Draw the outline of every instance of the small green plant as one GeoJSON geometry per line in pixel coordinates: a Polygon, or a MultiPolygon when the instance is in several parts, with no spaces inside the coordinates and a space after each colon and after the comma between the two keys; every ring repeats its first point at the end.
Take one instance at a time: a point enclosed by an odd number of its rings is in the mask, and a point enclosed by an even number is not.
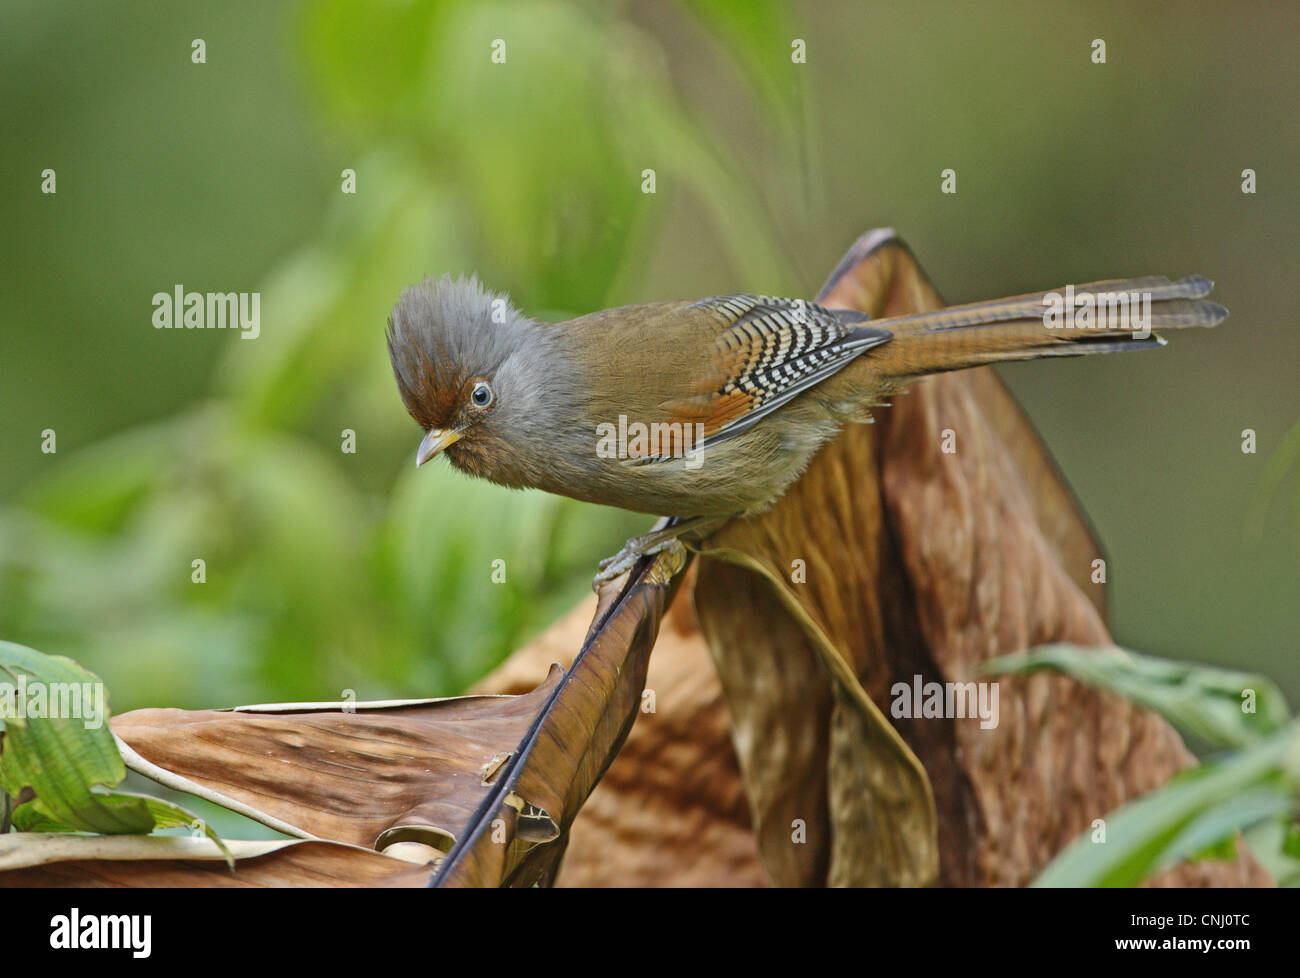
{"type": "Polygon", "coordinates": [[[987,662],[987,672],[1010,674],[1052,669],[1158,712],[1191,739],[1215,753],[1156,790],[1131,801],[1105,817],[1104,841],[1087,832],[1060,853],[1034,882],[1035,886],[1077,887],[1134,886],[1186,859],[1236,857],[1238,837],[1245,836],[1254,854],[1282,885],[1300,885],[1300,829],[1300,721],[1292,720],[1280,690],[1270,680],[1257,675],[1159,659],[1116,648],[1100,649],[1053,645],[987,662]]]}
{"type": "Polygon", "coordinates": [[[187,810],[161,799],[113,789],[126,777],[126,769],[108,725],[107,694],[100,679],[68,658],[47,655],[17,644],[0,641],[0,789],[4,794],[2,831],[91,833],[102,834],[147,834],[156,829],[184,827],[204,833],[231,859],[223,842],[207,824],[187,810]]]}

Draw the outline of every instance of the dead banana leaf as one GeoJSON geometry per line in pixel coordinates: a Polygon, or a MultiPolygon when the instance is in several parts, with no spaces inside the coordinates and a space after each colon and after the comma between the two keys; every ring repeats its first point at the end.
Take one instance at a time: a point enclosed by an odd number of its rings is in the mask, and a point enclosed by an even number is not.
{"type": "Polygon", "coordinates": [[[568,829],[586,799],[618,753],[639,711],[650,656],[664,611],[681,580],[682,560],[668,552],[639,563],[617,597],[599,608],[594,625],[569,671],[565,673],[510,759],[494,775],[491,789],[465,827],[442,863],[433,886],[529,885],[538,881],[549,885],[558,869],[568,829]]]}
{"type": "Polygon", "coordinates": [[[765,867],[779,885],[823,885],[832,877],[846,885],[929,885],[938,874],[938,854],[934,807],[925,770],[861,685],[849,660],[777,569],[803,560],[810,574],[828,574],[833,566],[808,547],[807,537],[781,536],[779,519],[764,523],[768,514],[755,520],[737,521],[710,539],[704,549],[695,592],[696,609],[725,692],[765,867]]]}
{"type": "Polygon", "coordinates": [[[170,709],[137,710],[111,719],[114,733],[147,761],[202,788],[230,798],[278,821],[277,829],[371,848],[400,836],[403,842],[414,838],[444,850],[490,789],[482,782],[484,770],[517,745],[562,678],[555,668],[535,690],[518,697],[460,697],[392,706],[349,705],[350,710],[282,707],[197,711],[170,709]]]}
{"type": "MultiPolygon", "coordinates": [[[[786,824],[792,794],[807,809],[815,799],[799,796],[795,744],[811,759],[818,743],[827,751],[827,815],[816,840],[828,857],[826,881],[837,884],[1023,884],[1075,835],[1129,797],[1154,788],[1192,760],[1174,731],[1155,715],[1069,682],[1002,682],[999,725],[985,730],[978,719],[897,718],[895,728],[911,749],[888,752],[880,722],[896,683],[973,681],[979,664],[994,655],[1054,641],[1107,645],[1103,587],[1091,581],[1098,547],[1044,447],[1000,384],[987,369],[931,378],[880,412],[876,426],[854,425],[816,458],[805,475],[768,513],[729,525],[705,543],[695,595],[697,610],[727,692],[764,860],[778,882],[792,882],[786,824]],[[808,654],[785,638],[787,616],[797,618],[830,676],[835,702],[828,715],[825,696],[792,695],[783,681],[793,658],[808,654]],[[738,589],[734,569],[719,572],[717,551],[741,552],[760,566],[773,602],[758,586],[738,589]],[[855,678],[880,710],[845,713],[857,700],[855,678]],[[954,431],[959,450],[946,454],[940,447],[945,430],[954,431]],[[762,682],[753,672],[775,661],[762,682]]],[[[937,309],[943,304],[905,247],[886,231],[865,236],[845,259],[817,301],[829,306],[861,309],[877,317],[937,309]]],[[[1245,859],[1236,864],[1186,866],[1188,878],[1246,880],[1257,867],[1245,859]]]]}
{"type": "Polygon", "coordinates": [[[622,744],[640,705],[649,653],[684,562],[666,553],[638,565],[623,588],[609,587],[570,671],[553,666],[545,682],[521,696],[487,695],[376,704],[285,704],[220,711],[140,710],[111,719],[128,766],[178,789],[192,791],[310,842],[232,844],[238,861],[233,871],[213,865],[193,839],[13,835],[0,838],[0,885],[387,885],[526,885],[551,882],[564,850],[568,826],[622,744]],[[373,850],[416,849],[401,860],[373,850]],[[434,849],[448,853],[433,862],[434,849]]]}
{"type": "MultiPolygon", "coordinates": [[[[1092,560],[1102,556],[1100,543],[1087,515],[1027,416],[992,369],[984,368],[930,378],[914,389],[926,390],[937,381],[954,388],[967,388],[993,439],[979,448],[995,446],[1009,458],[1041,533],[1075,584],[1086,595],[1104,621],[1106,617],[1106,588],[1092,573],[1092,560]]],[[[876,318],[936,310],[946,305],[905,244],[889,229],[879,229],[863,235],[848,252],[821,291],[818,301],[834,307],[867,310],[876,318]]],[[[899,398],[893,410],[879,411],[879,422],[890,426],[895,415],[933,416],[922,407],[899,398]]]]}
{"type": "MultiPolygon", "coordinates": [[[[927,682],[969,682],[984,661],[999,654],[1064,640],[1084,645],[1111,645],[1104,619],[1105,587],[1093,579],[1101,548],[1044,445],[993,372],[987,368],[938,376],[916,386],[873,426],[889,537],[896,542],[893,575],[905,579],[910,596],[905,634],[920,639],[917,667],[899,661],[903,642],[891,641],[883,651],[900,681],[920,673],[927,682]],[[958,450],[947,454],[939,448],[945,428],[954,433],[958,450]]],[[[1172,728],[1155,714],[1076,683],[1043,676],[1000,683],[1000,723],[990,730],[973,720],[901,720],[898,725],[929,769],[939,804],[945,882],[954,885],[1024,885],[1072,839],[1121,803],[1155,788],[1195,760],[1172,728]]],[[[871,244],[856,273],[832,282],[824,296],[831,305],[856,292],[855,278],[894,283],[882,296],[881,315],[935,308],[943,304],[906,247],[883,239],[871,244]]],[[[1182,885],[1268,885],[1269,878],[1247,852],[1236,862],[1197,862],[1177,867],[1165,881],[1182,885]]]]}
{"type": "MultiPolygon", "coordinates": [[[[882,673],[889,619],[906,600],[893,566],[879,492],[872,477],[878,465],[870,426],[853,426],[819,454],[800,481],[769,511],[725,526],[704,543],[694,596],[698,616],[725,691],[764,865],[779,885],[926,886],[938,881],[940,840],[934,795],[925,767],[879,707],[890,676],[882,673]]],[[[893,278],[879,273],[871,257],[893,238],[863,238],[831,279],[852,281],[856,292],[824,293],[819,302],[881,315],[893,278]]],[[[922,302],[922,296],[905,296],[903,302],[922,302]]]]}
{"type": "MultiPolygon", "coordinates": [[[[693,569],[666,615],[649,664],[644,706],[620,753],[575,820],[557,885],[579,887],[716,886],[753,887],[770,885],[771,880],[759,860],[749,807],[738,768],[722,691],[688,597],[693,569]]],[[[596,602],[585,601],[478,684],[480,690],[520,693],[529,689],[552,662],[568,665],[582,642],[596,602]]]]}

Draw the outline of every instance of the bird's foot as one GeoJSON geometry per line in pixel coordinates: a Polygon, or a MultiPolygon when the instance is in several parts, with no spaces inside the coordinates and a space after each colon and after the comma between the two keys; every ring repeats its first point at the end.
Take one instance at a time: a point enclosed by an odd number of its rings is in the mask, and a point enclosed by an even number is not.
{"type": "Polygon", "coordinates": [[[620,577],[629,571],[638,560],[644,557],[666,552],[674,553],[679,560],[685,560],[685,547],[675,534],[666,535],[658,532],[653,532],[648,534],[630,539],[618,553],[601,561],[599,571],[592,581],[593,590],[599,591],[603,585],[620,577]]]}
{"type": "Polygon", "coordinates": [[[686,537],[694,544],[731,517],[725,516],[691,516],[686,518],[661,523],[648,533],[633,538],[623,545],[623,549],[600,562],[600,571],[591,583],[591,590],[597,591],[614,579],[622,576],[632,569],[632,565],[642,558],[670,552],[675,558],[667,563],[672,569],[667,571],[669,578],[686,562],[686,544],[682,543],[681,537],[686,537]]]}

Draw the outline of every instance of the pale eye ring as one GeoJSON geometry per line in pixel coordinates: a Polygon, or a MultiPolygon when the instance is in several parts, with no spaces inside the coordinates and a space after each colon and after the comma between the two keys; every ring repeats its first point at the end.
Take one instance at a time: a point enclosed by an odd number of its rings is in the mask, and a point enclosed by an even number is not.
{"type": "Polygon", "coordinates": [[[494,398],[493,392],[489,384],[484,381],[478,381],[474,386],[471,393],[471,400],[475,407],[482,409],[490,406],[494,398]]]}

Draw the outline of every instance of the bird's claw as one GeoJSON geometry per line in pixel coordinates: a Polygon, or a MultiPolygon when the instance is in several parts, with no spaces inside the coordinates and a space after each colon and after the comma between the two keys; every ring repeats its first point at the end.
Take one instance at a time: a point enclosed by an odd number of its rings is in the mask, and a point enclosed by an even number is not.
{"type": "Polygon", "coordinates": [[[685,546],[674,536],[662,537],[650,534],[630,539],[618,553],[599,562],[599,571],[592,581],[593,590],[599,591],[601,587],[627,573],[640,558],[657,554],[667,551],[681,551],[684,556],[685,546]]]}

